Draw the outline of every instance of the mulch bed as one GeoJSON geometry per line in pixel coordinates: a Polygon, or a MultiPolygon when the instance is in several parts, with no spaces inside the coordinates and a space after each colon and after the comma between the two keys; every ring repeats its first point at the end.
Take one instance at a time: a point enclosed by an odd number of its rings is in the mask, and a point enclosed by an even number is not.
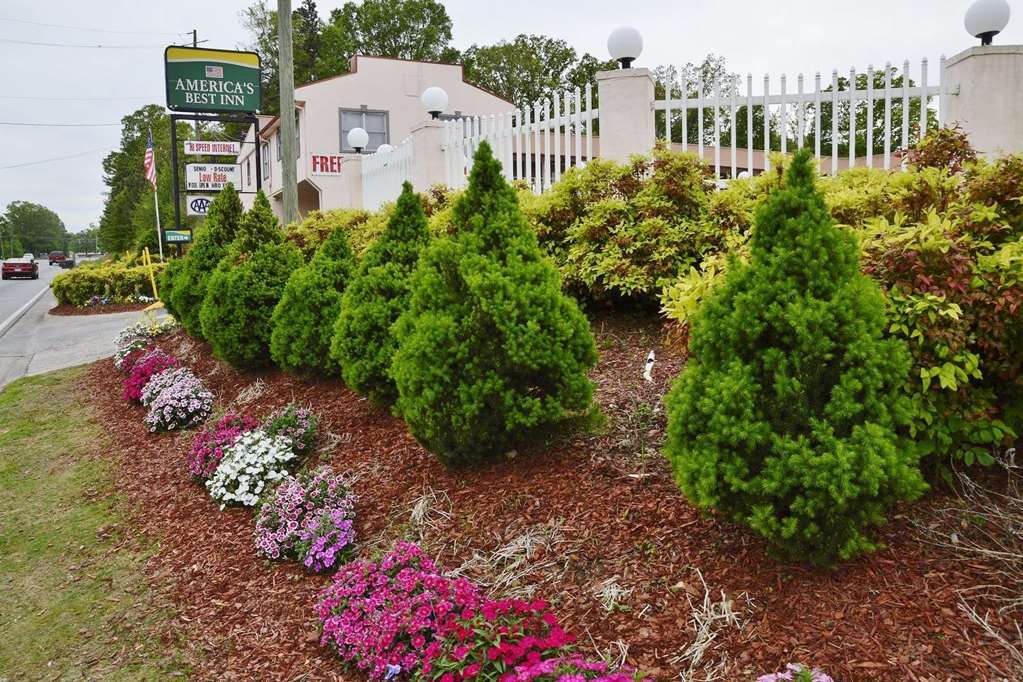
{"type": "Polygon", "coordinates": [[[49,309],[48,314],[59,316],[70,316],[93,315],[128,312],[142,311],[152,303],[125,303],[123,304],[113,304],[79,307],[69,304],[59,304],[49,309]]]}
{"type": "MultiPolygon", "coordinates": [[[[661,398],[685,359],[666,339],[657,320],[604,319],[594,323],[602,358],[593,375],[606,426],[569,434],[542,453],[526,453],[485,468],[446,470],[408,435],[403,422],[332,380],[298,379],[275,371],[244,374],[211,357],[208,348],[178,333],[160,343],[188,365],[216,392],[219,406],[260,416],[293,399],[321,413],[319,460],[356,476],[358,542],[367,556],[404,537],[418,541],[445,565],[511,592],[547,598],[584,647],[624,655],[628,663],[666,680],[690,668],[683,654],[694,638],[693,609],[702,606],[706,587],[714,604],[728,599],[743,627],[721,624],[696,669],[718,670],[717,680],[747,680],[796,660],[820,666],[838,681],[985,680],[1011,679],[1004,652],[958,609],[955,588],[982,583],[986,567],[959,559],[921,542],[910,518],[925,522],[938,497],[896,511],[881,535],[888,548],[830,572],[795,566],[771,558],[764,544],[741,527],[698,514],[681,496],[659,451],[666,427],[661,398]],[[643,361],[651,348],[657,353],[653,384],[642,380],[643,361]],[[501,561],[509,547],[532,545],[527,559],[501,561]],[[621,587],[612,611],[601,603],[621,587]]],[[[143,410],[120,402],[120,376],[109,359],[97,362],[82,381],[113,441],[108,455],[119,463],[118,484],[139,530],[159,543],[147,569],[154,584],[164,588],[178,607],[171,626],[187,636],[196,679],[365,679],[319,647],[313,603],[329,577],[308,575],[294,565],[269,563],[255,556],[252,513],[237,509],[220,510],[188,475],[185,460],[192,433],[151,435],[143,429],[143,410]]]]}

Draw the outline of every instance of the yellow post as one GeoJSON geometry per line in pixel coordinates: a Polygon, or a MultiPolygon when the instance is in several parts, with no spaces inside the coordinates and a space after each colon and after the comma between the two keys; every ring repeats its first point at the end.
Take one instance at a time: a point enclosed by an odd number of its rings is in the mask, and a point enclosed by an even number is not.
{"type": "Polygon", "coordinates": [[[142,255],[143,265],[147,268],[151,283],[154,296],[157,300],[156,302],[146,308],[147,311],[162,308],[163,304],[159,299],[159,295],[155,278],[154,268],[148,247],[144,247],[142,255]]]}

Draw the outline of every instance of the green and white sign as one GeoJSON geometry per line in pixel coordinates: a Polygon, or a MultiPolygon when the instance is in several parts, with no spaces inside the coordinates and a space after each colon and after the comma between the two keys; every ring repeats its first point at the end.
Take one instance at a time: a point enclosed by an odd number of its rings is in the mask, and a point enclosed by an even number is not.
{"type": "Polygon", "coordinates": [[[165,75],[168,108],[174,111],[207,112],[230,111],[251,113],[259,110],[261,97],[260,58],[255,52],[228,51],[189,47],[168,46],[165,51],[165,75]]]}
{"type": "Polygon", "coordinates": [[[169,244],[174,243],[188,243],[192,241],[192,230],[185,228],[180,229],[164,229],[164,241],[169,244]]]}

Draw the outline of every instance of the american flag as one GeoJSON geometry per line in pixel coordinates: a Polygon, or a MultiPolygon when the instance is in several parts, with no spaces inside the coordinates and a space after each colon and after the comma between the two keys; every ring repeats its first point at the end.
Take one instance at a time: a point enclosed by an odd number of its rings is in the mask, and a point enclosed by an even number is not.
{"type": "Polygon", "coordinates": [[[144,158],[144,169],[146,181],[149,181],[155,191],[157,184],[157,176],[155,158],[155,152],[151,128],[148,134],[147,146],[144,158]]]}

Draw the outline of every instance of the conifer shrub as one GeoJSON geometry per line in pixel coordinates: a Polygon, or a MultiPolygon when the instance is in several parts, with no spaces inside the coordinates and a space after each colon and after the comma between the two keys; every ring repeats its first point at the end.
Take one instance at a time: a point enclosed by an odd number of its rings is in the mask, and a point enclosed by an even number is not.
{"type": "Polygon", "coordinates": [[[235,238],[243,212],[243,208],[238,194],[229,182],[212,202],[202,228],[197,234],[174,281],[169,299],[175,315],[187,333],[198,338],[204,338],[200,320],[200,311],[204,301],[209,279],[219,263],[226,254],[227,247],[235,238]]]}
{"type": "Polygon", "coordinates": [[[238,235],[209,279],[205,298],[200,311],[201,332],[211,345],[214,355],[238,367],[258,367],[270,364],[271,317],[291,274],[305,263],[297,246],[283,241],[283,234],[265,196],[260,191],[252,209],[245,214],[239,224],[238,235]]]}
{"type": "Polygon", "coordinates": [[[389,371],[397,345],[392,326],[407,308],[410,296],[410,282],[421,251],[429,242],[426,219],[421,202],[409,183],[405,183],[387,227],[379,239],[366,253],[352,282],[345,292],[334,328],[330,354],[340,367],[347,386],[379,403],[388,404],[397,399],[397,391],[389,371]]]}
{"type": "Polygon", "coordinates": [[[176,320],[180,319],[180,314],[173,304],[173,289],[185,265],[185,260],[182,258],[172,258],[166,264],[165,268],[158,278],[158,283],[160,298],[164,305],[165,310],[176,320]]]}
{"type": "Polygon", "coordinates": [[[348,285],[355,268],[355,262],[344,230],[336,229],[324,241],[309,264],[295,270],[288,280],[280,300],[273,312],[271,321],[272,331],[269,349],[274,362],[285,371],[296,373],[320,373],[333,370],[330,352],[335,323],[341,310],[342,295],[348,285]]]}
{"type": "Polygon", "coordinates": [[[886,326],[884,300],[878,286],[859,273],[859,251],[853,235],[836,228],[814,183],[815,172],[809,151],[798,152],[787,174],[786,186],[774,192],[756,214],[749,264],[732,263],[724,282],[703,304],[691,323],[690,360],[666,399],[669,423],[665,452],[682,492],[700,509],[714,508],[736,521],[747,524],[788,557],[826,565],[874,549],[868,527],[883,523],[885,510],[896,501],[916,499],[925,488],[914,451],[899,437],[909,418],[909,404],[902,391],[911,359],[902,341],[882,338],[886,326]]]}
{"type": "Polygon", "coordinates": [[[519,443],[533,429],[548,426],[591,406],[592,386],[585,373],[598,359],[589,326],[574,300],[562,293],[557,269],[541,253],[535,236],[519,208],[514,191],[503,178],[488,144],[484,143],[477,152],[467,191],[456,203],[453,219],[456,230],[452,237],[438,239],[423,251],[412,281],[410,306],[395,325],[398,344],[391,371],[399,393],[397,407],[415,437],[447,465],[500,454],[519,443]]]}

